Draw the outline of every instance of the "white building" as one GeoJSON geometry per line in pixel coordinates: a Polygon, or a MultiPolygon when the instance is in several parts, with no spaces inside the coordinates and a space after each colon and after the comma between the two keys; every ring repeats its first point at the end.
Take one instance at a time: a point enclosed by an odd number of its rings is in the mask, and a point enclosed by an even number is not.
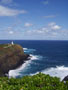
{"type": "Polygon", "coordinates": [[[11,44],[14,45],[14,42],[12,40],[11,44]]]}

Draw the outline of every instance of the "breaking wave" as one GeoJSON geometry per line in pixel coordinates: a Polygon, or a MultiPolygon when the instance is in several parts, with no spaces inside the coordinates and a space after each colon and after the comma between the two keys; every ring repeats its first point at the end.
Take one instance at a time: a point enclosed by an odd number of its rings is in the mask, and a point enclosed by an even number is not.
{"type": "Polygon", "coordinates": [[[43,73],[48,74],[52,76],[55,76],[60,77],[61,80],[66,76],[68,75],[68,67],[62,66],[56,66],[58,67],[46,69],[42,71],[43,73]]]}
{"type": "MultiPolygon", "coordinates": [[[[29,55],[31,56],[30,60],[26,61],[25,62],[25,63],[21,65],[18,69],[12,70],[9,71],[9,77],[12,77],[23,76],[22,70],[24,73],[24,71],[28,69],[28,68],[34,59],[35,60],[40,60],[42,56],[37,55],[33,55],[32,51],[33,52],[37,50],[33,49],[24,48],[24,52],[28,53],[32,53],[29,55]]],[[[55,67],[47,68],[41,71],[41,72],[45,74],[49,74],[51,76],[56,76],[60,78],[61,80],[66,76],[68,75],[68,67],[62,66],[57,66],[55,67]]],[[[38,72],[29,74],[27,75],[34,75],[40,72],[39,70],[38,72]]],[[[35,62],[34,61],[34,63],[35,63],[35,62]]]]}
{"type": "Polygon", "coordinates": [[[30,54],[31,58],[30,60],[24,62],[26,63],[23,64],[18,68],[14,70],[10,70],[9,73],[9,77],[13,77],[22,76],[21,71],[27,69],[30,64],[32,61],[33,60],[38,60],[39,58],[39,56],[30,54]]]}
{"type": "MultiPolygon", "coordinates": [[[[61,80],[65,79],[63,78],[68,75],[68,67],[62,66],[55,66],[57,67],[53,67],[40,71],[45,74],[49,74],[51,76],[55,77],[55,76],[60,78],[61,80]]],[[[29,75],[34,75],[40,73],[38,72],[34,73],[36,74],[31,74],[29,75]]]]}
{"type": "Polygon", "coordinates": [[[37,50],[35,50],[35,49],[23,48],[24,52],[27,53],[32,53],[37,50]]]}

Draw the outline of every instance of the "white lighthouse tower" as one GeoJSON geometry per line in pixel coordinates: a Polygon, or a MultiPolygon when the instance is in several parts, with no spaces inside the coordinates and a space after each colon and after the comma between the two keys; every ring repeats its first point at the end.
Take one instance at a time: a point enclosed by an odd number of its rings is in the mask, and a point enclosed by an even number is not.
{"type": "Polygon", "coordinates": [[[14,45],[14,42],[12,40],[11,45],[14,45]]]}

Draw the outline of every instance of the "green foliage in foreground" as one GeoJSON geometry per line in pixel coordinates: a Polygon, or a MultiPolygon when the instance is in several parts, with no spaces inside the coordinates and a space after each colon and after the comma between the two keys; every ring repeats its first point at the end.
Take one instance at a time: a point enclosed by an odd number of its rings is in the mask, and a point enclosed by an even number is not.
{"type": "Polygon", "coordinates": [[[68,82],[64,83],[65,82],[60,81],[60,79],[56,77],[51,77],[51,76],[40,73],[39,74],[32,76],[25,76],[22,78],[17,79],[13,78],[9,79],[6,77],[0,77],[0,90],[68,90],[68,82]]]}

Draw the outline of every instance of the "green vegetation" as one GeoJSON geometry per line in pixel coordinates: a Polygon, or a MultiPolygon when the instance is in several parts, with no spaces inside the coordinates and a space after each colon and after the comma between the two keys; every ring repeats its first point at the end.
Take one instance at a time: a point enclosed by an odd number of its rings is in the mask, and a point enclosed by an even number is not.
{"type": "Polygon", "coordinates": [[[22,48],[20,45],[14,44],[15,45],[9,44],[0,44],[0,56],[2,56],[8,53],[9,55],[12,51],[13,52],[18,49],[21,49],[19,50],[23,51],[24,54],[24,52],[22,48]]]}
{"type": "Polygon", "coordinates": [[[61,82],[60,79],[56,77],[51,77],[51,76],[40,73],[39,74],[32,76],[25,76],[21,78],[15,79],[16,78],[12,78],[8,79],[8,77],[1,77],[0,80],[0,90],[68,90],[68,80],[65,84],[62,80],[61,82]]]}

